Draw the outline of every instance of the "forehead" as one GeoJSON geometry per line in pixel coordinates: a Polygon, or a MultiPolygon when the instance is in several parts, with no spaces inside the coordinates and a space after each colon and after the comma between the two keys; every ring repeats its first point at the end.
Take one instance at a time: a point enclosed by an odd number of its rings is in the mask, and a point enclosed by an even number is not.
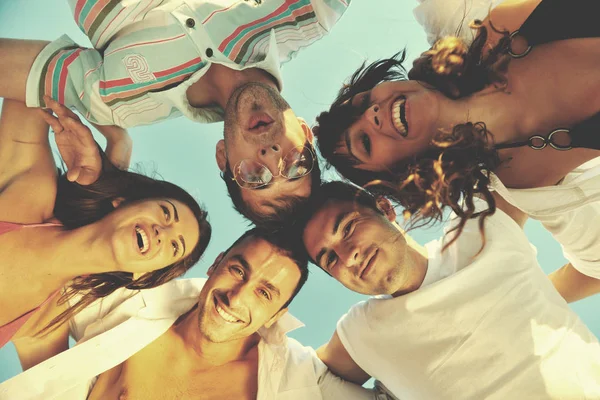
{"type": "MultiPolygon", "coordinates": [[[[312,258],[322,248],[330,245],[331,239],[336,223],[344,216],[354,213],[362,218],[370,218],[377,222],[383,228],[385,224],[385,220],[381,218],[371,218],[380,215],[377,211],[352,201],[329,200],[312,216],[307,224],[303,234],[303,241],[307,250],[312,258]]],[[[360,231],[355,231],[354,236],[359,237],[361,233],[360,231]]]]}
{"type": "Polygon", "coordinates": [[[289,204],[291,197],[309,198],[311,192],[312,178],[311,173],[299,179],[294,180],[290,180],[280,177],[276,177],[274,183],[261,190],[253,190],[240,188],[242,200],[255,212],[268,215],[275,214],[277,210],[289,204]]]}
{"type": "Polygon", "coordinates": [[[265,280],[269,282],[282,290],[282,295],[286,289],[291,294],[300,278],[300,272],[298,267],[292,259],[284,254],[275,246],[263,239],[250,236],[244,239],[233,247],[226,255],[222,263],[234,262],[242,258],[247,262],[251,272],[250,279],[256,279],[265,280]]]}

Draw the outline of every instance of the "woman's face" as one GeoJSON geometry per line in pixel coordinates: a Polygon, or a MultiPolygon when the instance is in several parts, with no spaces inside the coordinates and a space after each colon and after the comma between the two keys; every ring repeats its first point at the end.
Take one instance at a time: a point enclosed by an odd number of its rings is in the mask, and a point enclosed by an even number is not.
{"type": "Polygon", "coordinates": [[[421,152],[427,148],[438,129],[439,101],[442,96],[439,92],[427,88],[422,82],[414,81],[394,81],[381,83],[371,90],[357,94],[350,100],[353,106],[367,109],[360,118],[343,134],[341,152],[349,154],[357,163],[356,168],[371,171],[381,171],[392,167],[400,161],[421,152]]]}
{"type": "Polygon", "coordinates": [[[173,199],[166,198],[138,201],[117,206],[114,211],[101,220],[102,230],[108,234],[108,240],[116,266],[116,270],[138,273],[150,272],[163,268],[181,260],[187,256],[197,244],[201,233],[197,220],[190,208],[183,203],[173,199]]]}

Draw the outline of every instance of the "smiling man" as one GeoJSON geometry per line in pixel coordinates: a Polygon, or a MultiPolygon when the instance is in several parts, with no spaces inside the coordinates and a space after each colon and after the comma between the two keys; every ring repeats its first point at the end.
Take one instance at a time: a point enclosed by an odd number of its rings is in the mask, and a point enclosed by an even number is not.
{"type": "Polygon", "coordinates": [[[287,307],[306,281],[308,274],[306,257],[294,247],[299,244],[289,243],[254,229],[243,235],[225,252],[220,254],[208,271],[209,279],[176,280],[156,288],[142,291],[122,290],[83,310],[71,323],[71,331],[78,345],[0,385],[0,398],[47,399],[257,399],[261,400],[284,399],[386,399],[385,395],[344,381],[332,374],[318,358],[313,350],[286,336],[287,332],[303,325],[287,312],[287,307]]]}
{"type": "MultiPolygon", "coordinates": [[[[385,198],[376,199],[363,190],[341,182],[330,182],[314,193],[310,209],[314,212],[306,220],[303,229],[303,241],[311,259],[331,276],[353,291],[378,296],[356,305],[340,319],[332,339],[316,352],[333,372],[350,381],[361,384],[371,377],[378,379],[399,399],[541,399],[600,398],[600,343],[568,306],[538,265],[535,252],[521,228],[527,217],[497,196],[498,211],[485,219],[483,242],[478,219],[468,220],[460,237],[450,244],[457,221],[451,221],[444,237],[423,247],[414,242],[395,222],[395,211],[385,198]]],[[[565,286],[574,286],[578,283],[562,279],[565,286]]],[[[570,269],[569,264],[558,271],[570,269]]]]}

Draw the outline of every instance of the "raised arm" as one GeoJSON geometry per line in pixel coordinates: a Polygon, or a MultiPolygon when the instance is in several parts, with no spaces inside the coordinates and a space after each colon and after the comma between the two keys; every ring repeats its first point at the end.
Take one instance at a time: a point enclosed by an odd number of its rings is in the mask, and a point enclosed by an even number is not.
{"type": "Polygon", "coordinates": [[[344,347],[336,331],[328,343],[320,347],[317,351],[317,355],[330,370],[336,375],[348,381],[361,385],[365,383],[370,377],[369,375],[356,364],[344,347]]]}
{"type": "Polygon", "coordinates": [[[21,102],[5,99],[2,106],[2,112],[0,118],[0,220],[8,222],[25,223],[39,223],[51,217],[56,193],[56,183],[57,171],[51,152],[48,137],[48,126],[40,115],[37,110],[29,109],[21,102]]]}

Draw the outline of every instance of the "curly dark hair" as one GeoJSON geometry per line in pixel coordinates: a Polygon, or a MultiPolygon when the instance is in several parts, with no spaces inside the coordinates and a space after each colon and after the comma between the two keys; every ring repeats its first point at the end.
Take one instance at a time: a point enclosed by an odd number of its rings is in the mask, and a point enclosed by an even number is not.
{"type": "Polygon", "coordinates": [[[472,26],[480,31],[470,48],[460,39],[452,37],[442,39],[415,61],[411,70],[407,73],[403,65],[406,52],[397,53],[390,58],[377,61],[366,67],[362,65],[342,88],[329,110],[320,114],[313,130],[318,139],[319,150],[330,166],[334,166],[342,176],[376,194],[389,196],[396,204],[404,208],[405,217],[411,216],[421,226],[442,220],[445,207],[449,207],[462,219],[456,227],[458,232],[447,246],[457,239],[468,219],[479,216],[479,224],[483,235],[483,220],[496,211],[495,202],[489,189],[490,173],[499,166],[500,160],[491,135],[483,122],[458,124],[449,132],[440,131],[434,135],[430,147],[423,152],[403,160],[387,170],[375,172],[358,169],[352,158],[338,151],[344,144],[344,133],[365,112],[365,107],[353,107],[351,99],[357,94],[371,89],[383,82],[395,80],[418,80],[431,85],[447,97],[455,99],[475,93],[490,85],[494,85],[501,90],[507,85],[505,75],[510,57],[505,53],[510,44],[508,32],[498,31],[503,35],[497,46],[490,48],[485,46],[488,34],[480,21],[475,21],[472,26]],[[488,203],[488,210],[476,213],[473,199],[480,196],[488,203]]]}
{"type": "Polygon", "coordinates": [[[49,333],[83,309],[98,299],[108,296],[119,288],[124,288],[136,290],[152,288],[165,283],[181,275],[198,262],[208,245],[211,235],[211,226],[207,219],[207,212],[203,210],[194,198],[183,189],[171,183],[128,171],[121,170],[111,164],[104,153],[100,150],[103,166],[102,174],[94,184],[84,186],[67,180],[65,173],[58,178],[57,192],[54,209],[54,215],[63,225],[64,229],[69,230],[84,226],[99,220],[114,210],[112,201],[117,198],[124,198],[123,204],[136,201],[160,198],[171,198],[182,202],[191,209],[199,225],[200,235],[198,243],[184,259],[165,267],[145,274],[134,280],[132,273],[123,271],[93,274],[76,277],[67,285],[58,301],[59,305],[66,303],[73,297],[82,296],[78,301],[51,321],[48,325],[38,332],[38,336],[49,333]]]}

